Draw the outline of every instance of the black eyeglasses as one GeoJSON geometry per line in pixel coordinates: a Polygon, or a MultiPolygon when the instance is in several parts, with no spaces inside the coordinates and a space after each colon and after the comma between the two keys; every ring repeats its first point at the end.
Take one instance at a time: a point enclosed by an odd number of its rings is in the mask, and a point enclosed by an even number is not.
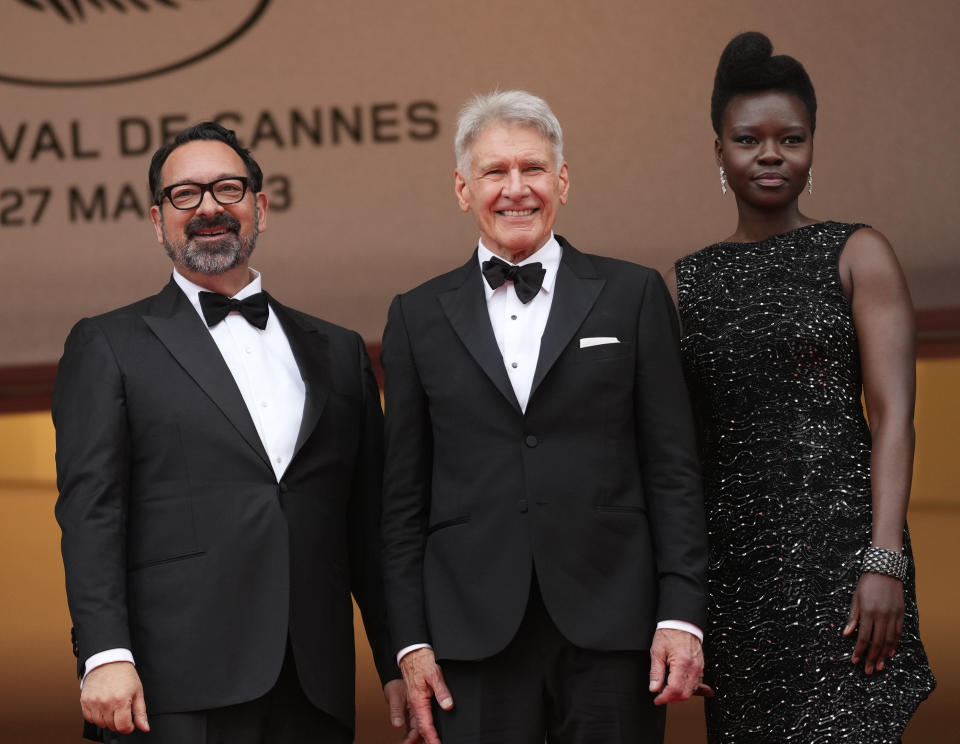
{"type": "Polygon", "coordinates": [[[244,198],[249,180],[245,177],[226,177],[207,183],[185,183],[177,184],[163,188],[161,197],[157,201],[158,206],[165,195],[174,208],[181,210],[187,210],[195,208],[202,202],[205,192],[209,191],[217,202],[222,205],[229,205],[238,203],[244,198]]]}

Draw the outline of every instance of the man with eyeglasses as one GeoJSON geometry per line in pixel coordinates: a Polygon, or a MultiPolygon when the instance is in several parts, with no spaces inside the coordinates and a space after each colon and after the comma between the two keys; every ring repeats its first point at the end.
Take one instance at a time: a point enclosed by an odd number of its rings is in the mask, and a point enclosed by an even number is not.
{"type": "Polygon", "coordinates": [[[378,534],[382,464],[381,408],[364,345],[358,335],[280,304],[261,289],[262,276],[248,265],[268,212],[260,168],[232,131],[204,122],[182,132],[155,153],[148,172],[155,234],[173,262],[173,277],[159,294],[115,311],[78,322],[67,339],[54,394],[59,498],[55,511],[63,532],[62,549],[87,738],[165,744],[351,742],[354,722],[354,648],[351,592],[360,606],[395,727],[405,724],[405,702],[385,623],[378,534]]]}

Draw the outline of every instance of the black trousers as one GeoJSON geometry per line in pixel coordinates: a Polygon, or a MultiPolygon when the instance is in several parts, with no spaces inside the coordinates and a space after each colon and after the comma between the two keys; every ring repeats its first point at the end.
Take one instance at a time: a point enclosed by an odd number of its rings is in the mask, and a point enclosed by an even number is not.
{"type": "Polygon", "coordinates": [[[146,700],[151,731],[147,733],[137,731],[129,735],[122,735],[106,730],[100,730],[106,744],[350,744],[353,740],[353,732],[331,716],[316,708],[305,695],[298,679],[289,642],[282,669],[274,687],[262,697],[252,701],[217,709],[184,713],[149,714],[149,696],[146,700]]]}
{"type": "Polygon", "coordinates": [[[535,580],[526,612],[516,636],[501,653],[480,661],[440,661],[441,667],[456,706],[446,713],[433,703],[434,718],[443,744],[619,744],[663,744],[666,707],[652,705],[653,696],[649,691],[649,653],[633,651],[604,652],[578,648],[565,639],[549,617],[535,580]]]}

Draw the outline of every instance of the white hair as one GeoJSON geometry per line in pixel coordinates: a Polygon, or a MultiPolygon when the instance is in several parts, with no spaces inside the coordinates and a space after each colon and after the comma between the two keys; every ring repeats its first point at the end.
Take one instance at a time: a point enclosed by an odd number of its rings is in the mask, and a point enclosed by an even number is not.
{"type": "Polygon", "coordinates": [[[510,91],[496,91],[483,95],[476,95],[464,105],[460,112],[454,146],[458,171],[465,177],[469,174],[472,155],[472,145],[481,132],[490,125],[500,123],[533,127],[552,144],[557,169],[563,164],[563,138],[560,124],[545,100],[525,91],[515,90],[510,91]]]}

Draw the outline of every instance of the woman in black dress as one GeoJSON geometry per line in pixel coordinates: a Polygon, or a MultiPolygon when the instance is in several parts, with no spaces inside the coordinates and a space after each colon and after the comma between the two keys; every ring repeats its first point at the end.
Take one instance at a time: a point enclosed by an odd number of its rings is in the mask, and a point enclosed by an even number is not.
{"type": "Polygon", "coordinates": [[[672,277],[683,329],[682,352],[701,437],[710,542],[709,583],[711,596],[705,642],[708,682],[716,696],[707,702],[708,741],[712,744],[897,743],[912,713],[935,685],[919,635],[912,556],[906,522],[914,444],[915,341],[912,306],[902,271],[885,236],[867,226],[815,220],[799,211],[800,193],[811,188],[816,105],[814,89],[802,65],[791,57],[775,56],[766,36],[752,31],[732,39],[720,59],[711,103],[722,192],[732,191],[738,210],[737,228],[728,238],[677,261],[672,277]],[[869,427],[861,406],[861,390],[869,413],[869,427]]]}

